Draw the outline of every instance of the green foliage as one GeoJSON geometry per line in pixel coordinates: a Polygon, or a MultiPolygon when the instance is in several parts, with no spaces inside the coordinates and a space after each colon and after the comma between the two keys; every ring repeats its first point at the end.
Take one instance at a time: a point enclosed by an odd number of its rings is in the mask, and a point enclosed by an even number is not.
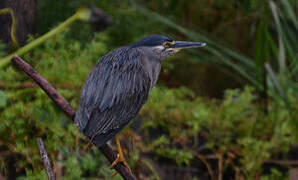
{"type": "Polygon", "coordinates": [[[288,178],[283,177],[282,173],[278,171],[279,170],[273,168],[272,170],[271,168],[271,174],[269,175],[263,176],[262,175],[261,180],[287,180],[288,178]]]}
{"type": "MultiPolygon", "coordinates": [[[[258,91],[264,91],[261,93],[275,93],[276,95],[283,96],[284,101],[287,101],[286,96],[282,90],[290,86],[294,86],[292,79],[298,76],[296,69],[297,65],[297,50],[298,45],[296,40],[292,41],[293,39],[297,39],[296,35],[298,30],[298,23],[297,14],[294,13],[296,7],[294,2],[286,0],[277,4],[273,1],[252,1],[250,13],[253,14],[257,12],[260,23],[259,25],[251,24],[249,27],[257,29],[257,37],[255,51],[247,55],[237,51],[224,44],[221,39],[214,40],[203,33],[188,29],[168,18],[168,14],[164,15],[164,16],[149,10],[141,6],[135,6],[136,10],[145,15],[193,40],[198,41],[203,41],[207,43],[207,47],[205,49],[207,54],[200,52],[192,51],[199,58],[213,62],[222,65],[222,64],[232,69],[255,86],[258,91]],[[270,66],[276,66],[278,63],[278,67],[276,71],[277,76],[269,71],[270,66]],[[273,41],[273,36],[278,36],[278,41],[273,41]],[[252,53],[256,57],[254,60],[250,57],[252,53]],[[266,62],[268,65],[266,73],[265,66],[266,62]],[[292,65],[286,66],[287,63],[292,65]],[[251,62],[255,61],[255,65],[251,62]],[[266,78],[268,76],[271,78],[266,78]]],[[[191,6],[196,7],[193,2],[185,2],[185,6],[191,6]]],[[[174,1],[170,1],[169,4],[178,4],[174,1]]],[[[236,4],[236,1],[230,0],[231,4],[236,4]]],[[[218,2],[219,7],[221,7],[225,5],[218,2]]],[[[192,18],[202,19],[199,17],[194,17],[192,18]]],[[[230,3],[224,3],[230,6],[230,3]]],[[[242,5],[246,5],[245,1],[242,5]]],[[[180,16],[179,21],[182,16],[180,16]]]]}
{"type": "Polygon", "coordinates": [[[46,180],[48,178],[45,171],[43,170],[33,172],[29,170],[27,171],[26,172],[26,177],[19,177],[18,180],[46,180]]]}
{"type": "MultiPolygon", "coordinates": [[[[87,145],[82,144],[78,147],[76,142],[76,138],[82,138],[82,135],[78,133],[74,125],[71,124],[67,117],[59,110],[42,90],[38,88],[34,88],[18,89],[22,84],[31,83],[26,76],[12,67],[9,67],[1,72],[0,80],[7,89],[0,91],[0,95],[1,109],[6,105],[5,109],[1,110],[0,118],[1,122],[0,131],[0,145],[5,146],[13,154],[17,154],[23,157],[17,160],[18,168],[27,168],[29,164],[37,168],[42,169],[41,163],[36,143],[36,137],[43,137],[50,155],[51,159],[55,162],[59,153],[64,152],[62,163],[66,166],[65,175],[65,179],[80,179],[84,172],[89,172],[96,176],[99,160],[103,162],[103,159],[95,159],[89,152],[80,153],[76,156],[75,152],[78,148],[82,148],[87,145]],[[81,164],[82,168],[76,168],[81,164]],[[93,157],[93,161],[88,161],[93,157]]],[[[56,37],[35,50],[31,54],[24,57],[27,60],[48,80],[54,83],[58,90],[75,107],[78,101],[81,86],[90,70],[96,63],[99,57],[108,51],[104,43],[107,39],[105,34],[97,34],[92,42],[83,49],[77,41],[67,38],[67,32],[56,37]]],[[[31,173],[29,168],[27,172],[27,178],[39,179],[45,176],[41,172],[35,171],[31,173]]],[[[5,160],[1,162],[3,167],[7,167],[5,160]]],[[[98,158],[102,158],[100,154],[96,154],[98,158]]],[[[105,173],[113,173],[106,170],[105,173]]]]}
{"type": "Polygon", "coordinates": [[[5,46],[0,40],[0,57],[3,57],[5,55],[4,50],[5,46]]]}
{"type": "MultiPolygon", "coordinates": [[[[254,179],[258,173],[262,173],[262,167],[265,161],[281,153],[283,154],[288,152],[290,146],[297,142],[296,129],[290,125],[298,119],[291,115],[289,109],[285,106],[281,106],[272,101],[270,104],[270,111],[268,115],[261,111],[255,103],[256,97],[252,88],[247,87],[243,91],[237,90],[227,90],[223,102],[212,101],[198,97],[193,98],[193,93],[185,88],[175,89],[159,88],[153,90],[149,101],[142,110],[142,114],[145,118],[143,125],[143,130],[148,138],[152,130],[161,130],[162,137],[152,140],[148,140],[148,147],[154,152],[163,157],[175,160],[179,164],[189,164],[194,157],[190,152],[196,152],[198,147],[196,142],[191,145],[191,149],[184,147],[187,143],[189,147],[190,139],[195,139],[200,143],[200,139],[196,139],[196,134],[202,130],[207,131],[204,136],[208,142],[198,149],[209,149],[215,154],[223,156],[225,164],[227,167],[232,159],[227,155],[232,154],[240,157],[240,164],[232,164],[235,170],[239,169],[244,177],[250,179],[254,179]],[[182,156],[185,160],[183,161],[179,160],[182,156]],[[184,149],[176,149],[177,146],[184,149]]],[[[297,98],[292,100],[297,102],[297,98]]]]}
{"type": "Polygon", "coordinates": [[[6,101],[7,97],[6,99],[6,94],[2,91],[0,89],[0,109],[6,108],[5,107],[7,103],[7,99],[6,101]]]}
{"type": "Polygon", "coordinates": [[[171,147],[170,144],[170,140],[165,137],[166,136],[161,136],[161,137],[157,139],[151,144],[150,144],[148,148],[152,151],[157,153],[159,156],[167,158],[171,158],[176,161],[177,164],[181,166],[182,164],[186,164],[188,165],[190,164],[190,160],[193,158],[193,154],[184,150],[179,149],[171,147]]]}

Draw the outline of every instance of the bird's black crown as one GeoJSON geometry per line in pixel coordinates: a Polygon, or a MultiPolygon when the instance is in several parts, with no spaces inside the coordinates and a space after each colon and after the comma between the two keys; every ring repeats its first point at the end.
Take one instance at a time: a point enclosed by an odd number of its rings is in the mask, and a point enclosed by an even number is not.
{"type": "Polygon", "coordinates": [[[155,46],[162,45],[166,42],[171,42],[174,40],[169,37],[161,35],[151,35],[146,37],[145,37],[139,41],[135,43],[134,42],[131,46],[133,47],[146,46],[155,46]]]}

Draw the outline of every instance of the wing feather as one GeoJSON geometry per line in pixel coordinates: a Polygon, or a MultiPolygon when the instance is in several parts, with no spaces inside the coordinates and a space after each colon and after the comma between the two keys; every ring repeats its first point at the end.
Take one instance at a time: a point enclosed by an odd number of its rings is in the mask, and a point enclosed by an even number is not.
{"type": "Polygon", "coordinates": [[[125,51],[125,49],[118,49],[119,52],[109,54],[103,57],[91,72],[83,87],[81,95],[80,106],[76,114],[75,122],[78,126],[80,131],[84,131],[86,135],[90,136],[107,132],[111,129],[115,129],[121,127],[136,116],[142,106],[147,100],[150,89],[151,80],[148,75],[143,69],[141,63],[141,59],[136,59],[135,56],[129,56],[125,51]]]}

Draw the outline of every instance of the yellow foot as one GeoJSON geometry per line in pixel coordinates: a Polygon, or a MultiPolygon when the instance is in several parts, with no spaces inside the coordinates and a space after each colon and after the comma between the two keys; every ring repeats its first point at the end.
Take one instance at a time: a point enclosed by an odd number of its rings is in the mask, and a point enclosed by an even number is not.
{"type": "MultiPolygon", "coordinates": [[[[118,136],[116,134],[115,138],[118,151],[117,157],[111,165],[110,167],[111,169],[115,167],[118,163],[122,163],[125,167],[127,167],[130,172],[132,172],[130,167],[128,165],[126,161],[125,160],[121,146],[118,136]]],[[[116,172],[112,175],[114,176],[118,173],[116,172]]]]}
{"type": "MultiPolygon", "coordinates": [[[[111,169],[115,167],[118,163],[123,163],[124,166],[128,168],[130,172],[132,172],[131,169],[126,161],[123,156],[124,155],[118,154],[117,153],[117,158],[115,160],[111,165],[110,167],[111,169]]],[[[117,173],[113,175],[114,177],[117,173]]]]}

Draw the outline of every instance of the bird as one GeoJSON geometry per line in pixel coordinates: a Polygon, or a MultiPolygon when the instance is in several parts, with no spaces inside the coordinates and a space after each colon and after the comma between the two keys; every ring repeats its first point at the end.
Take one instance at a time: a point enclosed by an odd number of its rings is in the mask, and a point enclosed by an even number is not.
{"type": "Polygon", "coordinates": [[[82,88],[79,107],[75,115],[75,122],[79,131],[91,138],[93,143],[97,148],[102,146],[115,136],[115,140],[118,152],[117,157],[110,167],[113,168],[117,163],[122,163],[130,169],[124,157],[118,136],[117,135],[127,124],[137,116],[141,108],[146,102],[152,89],[156,83],[161,70],[161,64],[166,58],[178,52],[179,50],[189,48],[204,47],[207,43],[198,42],[176,41],[167,36],[161,35],[149,35],[136,42],[126,46],[121,47],[110,52],[102,57],[91,71],[82,88]]]}

